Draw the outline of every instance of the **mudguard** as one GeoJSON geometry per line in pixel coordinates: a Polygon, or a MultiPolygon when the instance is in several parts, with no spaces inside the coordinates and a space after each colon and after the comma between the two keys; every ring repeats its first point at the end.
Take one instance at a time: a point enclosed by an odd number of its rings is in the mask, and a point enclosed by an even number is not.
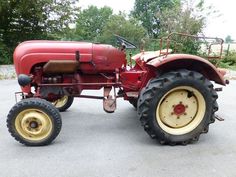
{"type": "Polygon", "coordinates": [[[226,82],[223,77],[224,73],[220,70],[218,69],[211,63],[207,60],[198,56],[186,54],[170,54],[166,56],[157,57],[151,60],[146,63],[148,65],[153,66],[159,70],[169,71],[175,69],[187,69],[196,71],[201,73],[207,78],[210,80],[214,81],[219,84],[224,85],[226,85],[226,82]]]}

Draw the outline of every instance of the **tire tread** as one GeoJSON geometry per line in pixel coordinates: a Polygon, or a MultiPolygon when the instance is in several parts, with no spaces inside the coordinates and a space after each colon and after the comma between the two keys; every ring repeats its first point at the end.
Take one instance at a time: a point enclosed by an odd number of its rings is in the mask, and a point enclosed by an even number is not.
{"type": "Polygon", "coordinates": [[[209,132],[208,131],[209,127],[210,124],[215,122],[215,118],[214,114],[218,109],[218,105],[216,101],[218,97],[217,93],[216,92],[213,87],[213,84],[209,81],[201,74],[197,72],[184,69],[180,69],[182,70],[168,72],[157,78],[152,79],[146,87],[146,88],[141,91],[138,102],[138,114],[141,124],[144,128],[144,130],[148,133],[151,138],[155,139],[161,144],[175,145],[178,144],[185,145],[198,141],[200,134],[209,132]],[[168,84],[173,82],[176,78],[180,79],[184,79],[189,78],[197,80],[203,83],[203,85],[207,88],[209,93],[211,93],[211,102],[213,103],[213,107],[211,111],[211,116],[210,120],[206,124],[202,131],[196,134],[195,136],[183,141],[173,142],[168,139],[164,134],[160,136],[155,134],[155,131],[151,125],[152,121],[149,117],[148,113],[150,110],[150,106],[151,102],[153,99],[153,95],[158,94],[159,90],[166,86],[168,84]]]}

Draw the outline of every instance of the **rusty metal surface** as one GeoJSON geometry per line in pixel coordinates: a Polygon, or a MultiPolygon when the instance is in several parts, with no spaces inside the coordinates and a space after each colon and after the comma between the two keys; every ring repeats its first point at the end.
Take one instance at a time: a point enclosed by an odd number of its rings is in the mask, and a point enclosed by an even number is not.
{"type": "Polygon", "coordinates": [[[167,37],[162,37],[164,38],[160,39],[160,53],[163,54],[167,55],[169,54],[168,49],[169,51],[171,42],[173,42],[175,47],[173,50],[174,50],[174,54],[175,53],[177,49],[177,45],[178,41],[175,41],[173,38],[177,36],[181,38],[185,38],[192,40],[196,40],[198,43],[201,39],[203,41],[200,43],[205,43],[207,46],[207,53],[206,58],[209,59],[221,59],[222,57],[223,50],[223,46],[224,40],[220,38],[211,37],[201,36],[187,34],[174,32],[174,33],[169,34],[167,37]],[[220,46],[219,55],[217,55],[211,56],[212,52],[212,46],[216,46],[214,45],[218,45],[220,46]],[[162,53],[164,43],[166,43],[166,47],[167,53],[166,51],[162,53]]]}

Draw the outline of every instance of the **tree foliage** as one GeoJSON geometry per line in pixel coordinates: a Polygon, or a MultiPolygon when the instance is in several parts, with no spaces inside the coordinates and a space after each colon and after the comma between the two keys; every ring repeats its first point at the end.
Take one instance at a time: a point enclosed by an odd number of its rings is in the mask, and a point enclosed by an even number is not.
{"type": "Polygon", "coordinates": [[[125,14],[119,13],[121,14],[116,15],[112,15],[112,16],[107,22],[102,31],[102,33],[99,39],[99,41],[105,43],[109,43],[115,45],[115,41],[116,42],[113,36],[115,34],[122,36],[126,38],[130,41],[139,46],[142,39],[146,37],[146,31],[143,26],[139,24],[137,20],[132,18],[127,20],[125,14]]]}
{"type": "Polygon", "coordinates": [[[135,0],[134,10],[131,13],[131,15],[141,21],[141,22],[143,26],[148,32],[149,36],[152,37],[157,38],[160,31],[159,32],[160,24],[160,18],[158,14],[162,13],[162,11],[164,11],[167,9],[171,9],[177,6],[179,6],[180,2],[179,0],[135,0]]]}
{"type": "MultiPolygon", "coordinates": [[[[77,11],[76,0],[30,0],[32,1],[24,0],[9,0],[5,1],[1,0],[0,7],[0,42],[12,52],[14,47],[20,42],[27,40],[36,39],[44,39],[53,38],[56,36],[53,34],[58,34],[66,28],[68,28],[69,24],[73,22],[73,17],[77,11]]],[[[0,62],[4,61],[1,58],[0,62]]]]}
{"type": "Polygon", "coordinates": [[[150,38],[159,38],[163,36],[172,32],[179,32],[191,34],[199,34],[205,26],[205,20],[207,16],[211,13],[210,8],[205,6],[204,0],[194,0],[196,1],[190,0],[136,0],[135,3],[134,9],[131,14],[131,15],[139,20],[148,32],[150,38]]]}
{"type": "MultiPolygon", "coordinates": [[[[129,15],[122,13],[114,14],[111,8],[106,6],[101,8],[94,6],[90,6],[86,9],[80,10],[78,6],[78,0],[8,0],[0,0],[0,64],[6,63],[11,63],[11,57],[14,49],[18,43],[26,40],[37,39],[48,39],[71,40],[82,40],[105,43],[116,44],[113,34],[117,34],[126,38],[138,46],[142,45],[149,46],[150,50],[158,50],[160,46],[152,41],[174,32],[186,33],[196,35],[202,32],[207,16],[215,12],[213,8],[205,6],[204,0],[135,0],[133,11],[129,15]]],[[[186,39],[180,39],[181,52],[196,54],[199,48],[199,43],[186,39]]],[[[177,36],[174,40],[179,40],[177,36]]]]}
{"type": "Polygon", "coordinates": [[[202,32],[203,29],[205,24],[205,19],[206,17],[202,15],[202,8],[203,4],[202,2],[199,4],[190,4],[186,6],[185,7],[183,3],[181,6],[176,6],[171,9],[167,9],[163,10],[160,14],[158,14],[160,21],[160,33],[161,35],[165,35],[174,32],[185,33],[189,34],[196,35],[202,32]]]}
{"type": "Polygon", "coordinates": [[[230,35],[227,35],[225,39],[225,42],[228,43],[228,44],[233,42],[234,41],[230,35]]]}
{"type": "Polygon", "coordinates": [[[90,6],[86,9],[85,9],[78,15],[76,23],[76,30],[75,34],[82,40],[94,40],[101,35],[103,28],[106,24],[107,22],[110,18],[113,13],[112,9],[109,7],[104,6],[106,7],[99,8],[95,6],[90,6]]]}
{"type": "Polygon", "coordinates": [[[114,34],[117,34],[127,38],[138,45],[142,38],[146,37],[146,31],[142,25],[136,19],[127,17],[126,14],[121,13],[117,14],[113,14],[112,9],[107,7],[98,8],[94,6],[89,6],[88,8],[83,10],[78,16],[76,24],[76,28],[75,32],[71,31],[68,33],[67,38],[71,39],[71,38],[96,42],[107,43],[115,45],[115,41],[114,34]]]}
{"type": "MultiPolygon", "coordinates": [[[[166,8],[165,4],[161,4],[160,0],[154,0],[159,6],[163,8],[157,12],[155,10],[155,15],[159,22],[158,26],[156,26],[156,31],[158,31],[157,36],[159,38],[166,36],[169,34],[174,32],[195,35],[201,34],[204,27],[206,18],[209,11],[205,5],[203,0],[188,0],[174,1],[175,6],[168,6],[171,8],[166,8]]],[[[189,53],[194,54],[198,54],[198,50],[200,49],[200,42],[199,42],[193,38],[186,37],[175,35],[171,39],[177,42],[178,52],[189,53]]],[[[147,45],[153,46],[153,44],[149,44],[147,45]]],[[[141,1],[137,0],[135,1],[141,1]]]]}

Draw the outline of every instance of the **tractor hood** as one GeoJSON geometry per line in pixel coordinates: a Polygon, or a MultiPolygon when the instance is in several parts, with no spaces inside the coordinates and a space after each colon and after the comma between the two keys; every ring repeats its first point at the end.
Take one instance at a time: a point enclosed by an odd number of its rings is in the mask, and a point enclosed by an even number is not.
{"type": "Polygon", "coordinates": [[[92,52],[92,43],[84,42],[74,42],[54,41],[36,40],[34,41],[27,41],[22,43],[18,45],[14,52],[14,63],[17,74],[21,73],[28,74],[28,73],[32,66],[36,64],[48,62],[48,61],[56,58],[61,60],[66,59],[71,60],[75,58],[75,51],[79,50],[82,55],[83,53],[83,58],[84,60],[84,56],[90,56],[91,58],[92,52]]]}
{"type": "Polygon", "coordinates": [[[30,73],[33,67],[41,63],[46,63],[50,60],[76,60],[75,54],[78,50],[80,54],[79,60],[80,64],[80,69],[85,72],[90,72],[113,71],[117,68],[121,67],[125,61],[125,54],[121,51],[110,45],[104,44],[96,44],[88,42],[82,42],[60,41],[51,41],[40,40],[36,41],[27,41],[22,43],[17,46],[14,53],[14,62],[15,68],[17,75],[22,74],[26,74],[26,75],[30,73]]]}

